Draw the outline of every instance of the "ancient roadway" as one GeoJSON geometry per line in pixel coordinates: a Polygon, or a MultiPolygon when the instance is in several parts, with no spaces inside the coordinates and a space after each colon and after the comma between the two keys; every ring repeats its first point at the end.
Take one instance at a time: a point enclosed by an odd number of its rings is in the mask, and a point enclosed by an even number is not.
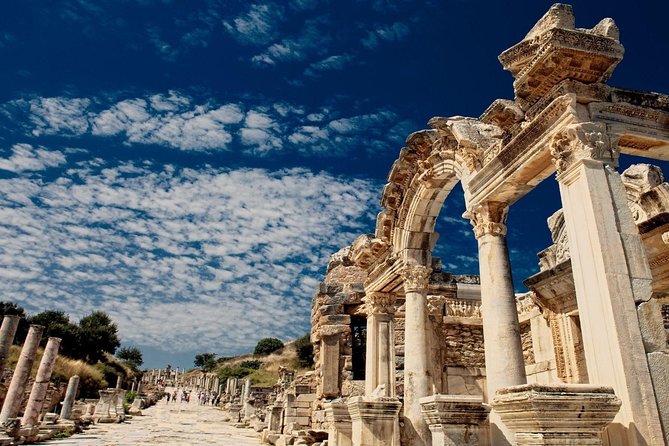
{"type": "Polygon", "coordinates": [[[107,446],[173,445],[186,446],[210,445],[231,446],[257,446],[262,444],[258,441],[259,434],[250,429],[240,429],[222,421],[223,412],[211,406],[202,406],[192,399],[190,403],[168,403],[163,399],[154,406],[143,411],[143,416],[137,416],[121,424],[103,424],[93,425],[81,434],[77,434],[69,438],[41,443],[46,445],[107,446]]]}

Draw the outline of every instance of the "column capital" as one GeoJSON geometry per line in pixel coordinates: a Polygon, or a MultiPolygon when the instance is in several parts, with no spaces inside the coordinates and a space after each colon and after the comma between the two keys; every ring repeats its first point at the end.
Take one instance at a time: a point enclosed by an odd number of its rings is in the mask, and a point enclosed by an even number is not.
{"type": "Polygon", "coordinates": [[[550,152],[558,174],[561,175],[568,171],[580,161],[585,160],[595,160],[617,167],[619,153],[617,147],[616,140],[612,141],[608,134],[605,123],[591,122],[582,122],[567,125],[551,138],[550,145],[550,152]]]}
{"type": "Polygon", "coordinates": [[[405,292],[421,291],[427,290],[431,272],[431,268],[423,265],[406,265],[403,269],[401,273],[404,280],[404,286],[405,292]]]}
{"type": "Polygon", "coordinates": [[[480,205],[473,210],[469,214],[474,233],[476,239],[488,234],[496,236],[505,236],[507,232],[506,221],[508,210],[508,204],[503,202],[487,202],[480,205]]]}
{"type": "Polygon", "coordinates": [[[368,315],[377,314],[394,314],[395,310],[394,305],[397,297],[392,293],[376,292],[368,292],[363,299],[367,305],[368,315]]]}

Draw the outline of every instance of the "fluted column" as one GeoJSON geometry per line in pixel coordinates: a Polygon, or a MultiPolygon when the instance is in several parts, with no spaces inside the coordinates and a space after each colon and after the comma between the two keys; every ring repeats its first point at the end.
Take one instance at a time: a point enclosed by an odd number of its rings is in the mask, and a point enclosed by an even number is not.
{"type": "Polygon", "coordinates": [[[58,350],[61,342],[61,338],[50,337],[45,348],[35,379],[24,414],[22,421],[22,426],[29,427],[35,426],[38,422],[38,419],[43,408],[44,402],[48,387],[58,354],[58,350]]]}
{"type": "MultiPolygon", "coordinates": [[[[475,236],[478,241],[485,358],[488,401],[492,400],[497,390],[504,387],[523,384],[527,382],[511,268],[506,238],[506,220],[508,204],[499,202],[487,202],[475,209],[471,216],[475,236]]],[[[513,435],[493,410],[490,415],[492,441],[495,446],[513,443],[513,435]]]]}
{"type": "Polygon", "coordinates": [[[20,316],[14,315],[5,315],[1,326],[0,327],[0,372],[4,370],[11,346],[13,342],[20,319],[20,316]]]}
{"type": "Polygon", "coordinates": [[[395,389],[394,330],[394,313],[395,295],[387,293],[371,292],[366,295],[365,300],[368,312],[367,323],[365,386],[365,395],[371,395],[379,385],[385,388],[382,396],[394,397],[396,393],[395,389]]]}
{"type": "Polygon", "coordinates": [[[61,418],[66,419],[70,419],[74,402],[76,398],[76,395],[80,379],[78,375],[73,375],[69,380],[65,398],[62,404],[61,414],[61,418]]]}
{"type": "Polygon", "coordinates": [[[0,413],[0,424],[4,424],[11,418],[15,418],[20,411],[23,398],[23,394],[33,365],[38,347],[44,327],[39,325],[31,325],[25,341],[18,361],[0,413]]]}
{"type": "Polygon", "coordinates": [[[405,433],[410,446],[425,446],[431,444],[431,436],[429,428],[422,415],[420,399],[433,394],[433,377],[431,371],[430,353],[431,349],[430,345],[431,337],[427,308],[427,291],[431,269],[421,265],[407,265],[402,273],[406,298],[405,309],[405,334],[404,401],[405,433]]]}

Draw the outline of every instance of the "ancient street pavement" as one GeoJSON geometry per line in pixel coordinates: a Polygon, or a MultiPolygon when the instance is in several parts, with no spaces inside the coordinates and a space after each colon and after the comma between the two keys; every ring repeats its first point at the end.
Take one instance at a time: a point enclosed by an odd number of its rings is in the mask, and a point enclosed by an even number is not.
{"type": "Polygon", "coordinates": [[[57,445],[97,446],[172,445],[186,446],[209,445],[232,446],[260,446],[257,433],[249,429],[239,429],[223,421],[223,412],[211,406],[201,406],[195,400],[188,403],[166,403],[163,398],[157,405],[143,411],[144,416],[138,416],[120,424],[103,424],[93,425],[82,434],[75,435],[67,439],[50,441],[40,444],[57,445]]]}

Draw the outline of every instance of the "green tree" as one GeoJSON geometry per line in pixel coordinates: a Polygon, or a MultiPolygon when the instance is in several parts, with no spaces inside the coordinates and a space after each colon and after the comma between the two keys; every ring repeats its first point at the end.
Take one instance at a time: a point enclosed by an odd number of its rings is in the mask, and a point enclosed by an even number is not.
{"type": "Polygon", "coordinates": [[[194,365],[200,368],[204,373],[209,372],[215,369],[217,363],[216,360],[216,354],[212,353],[203,353],[195,356],[194,365]]]}
{"type": "Polygon", "coordinates": [[[120,341],[118,337],[118,327],[106,313],[100,311],[96,311],[82,318],[79,322],[79,345],[82,352],[82,358],[92,364],[104,359],[104,354],[107,353],[113,354],[120,345],[120,341]]]}
{"type": "Polygon", "coordinates": [[[27,318],[27,323],[32,324],[41,325],[45,327],[42,337],[41,345],[45,346],[49,337],[57,337],[61,339],[60,353],[65,356],[77,359],[81,359],[81,353],[78,344],[78,339],[79,327],[75,324],[71,323],[68,315],[61,311],[57,311],[47,310],[27,318]]]}
{"type": "Polygon", "coordinates": [[[256,346],[254,350],[254,354],[259,355],[267,355],[284,347],[284,345],[282,341],[276,338],[264,338],[259,341],[256,346]]]}
{"type": "Polygon", "coordinates": [[[296,364],[298,368],[311,368],[313,365],[313,345],[311,344],[310,335],[308,334],[296,340],[294,344],[297,354],[297,364],[296,364]]]}
{"type": "Polygon", "coordinates": [[[136,347],[122,347],[116,352],[116,357],[126,362],[134,368],[137,368],[143,364],[143,356],[141,350],[136,347]]]}

